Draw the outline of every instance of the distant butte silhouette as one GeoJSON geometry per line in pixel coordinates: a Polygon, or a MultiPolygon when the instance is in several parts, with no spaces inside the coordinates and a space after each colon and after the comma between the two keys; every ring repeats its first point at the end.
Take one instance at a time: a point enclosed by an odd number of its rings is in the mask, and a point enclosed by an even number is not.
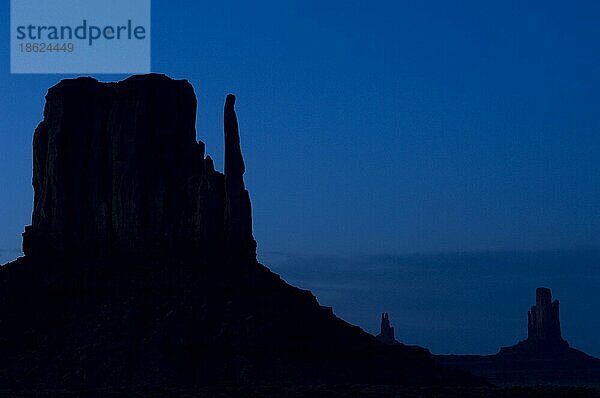
{"type": "Polygon", "coordinates": [[[560,325],[559,304],[558,300],[553,301],[551,290],[547,288],[542,287],[536,289],[536,304],[532,306],[528,313],[528,335],[527,339],[513,346],[501,348],[500,352],[504,354],[526,352],[536,353],[537,352],[542,353],[561,352],[569,349],[569,343],[563,339],[560,325]]]}
{"type": "Polygon", "coordinates": [[[395,338],[394,328],[390,325],[389,314],[385,312],[381,314],[381,318],[380,333],[375,337],[380,341],[385,344],[391,345],[398,344],[398,342],[395,338]]]}
{"type": "Polygon", "coordinates": [[[552,294],[549,288],[541,287],[536,289],[535,303],[528,312],[528,334],[526,339],[512,346],[502,347],[497,354],[488,356],[466,355],[448,355],[436,356],[442,363],[480,375],[495,383],[502,384],[534,384],[596,385],[600,384],[600,360],[571,347],[567,341],[563,339],[561,330],[560,321],[559,300],[552,300],[552,294]]]}
{"type": "Polygon", "coordinates": [[[241,150],[234,95],[226,96],[224,112],[225,174],[216,171],[203,143],[196,140],[196,99],[191,83],[156,74],[131,77],[119,83],[101,83],[90,77],[64,80],[48,90],[43,120],[35,130],[33,142],[33,185],[35,194],[32,221],[23,234],[24,257],[0,267],[0,389],[44,389],[152,386],[238,385],[268,383],[322,384],[349,383],[400,385],[482,385],[482,379],[439,365],[427,351],[398,344],[391,346],[336,317],[330,309],[320,306],[311,292],[290,286],[256,260],[256,244],[252,234],[250,197],[244,183],[245,167],[241,150]]]}

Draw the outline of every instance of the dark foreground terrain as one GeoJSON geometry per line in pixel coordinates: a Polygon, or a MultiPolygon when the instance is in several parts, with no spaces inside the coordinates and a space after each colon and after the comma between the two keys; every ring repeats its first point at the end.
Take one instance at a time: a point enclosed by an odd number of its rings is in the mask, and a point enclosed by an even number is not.
{"type": "Polygon", "coordinates": [[[414,388],[410,389],[395,386],[377,385],[327,385],[325,386],[271,386],[249,387],[211,387],[187,389],[183,388],[166,388],[150,390],[144,389],[116,389],[93,391],[80,390],[76,391],[69,391],[59,390],[42,392],[38,391],[12,393],[8,392],[0,392],[0,397],[31,398],[44,397],[97,397],[95,396],[122,398],[129,397],[152,398],[200,398],[205,397],[226,398],[230,397],[263,398],[306,398],[310,397],[319,398],[340,398],[353,397],[376,398],[596,398],[600,396],[600,389],[568,387],[521,387],[499,388],[483,387],[475,388],[414,388]]]}

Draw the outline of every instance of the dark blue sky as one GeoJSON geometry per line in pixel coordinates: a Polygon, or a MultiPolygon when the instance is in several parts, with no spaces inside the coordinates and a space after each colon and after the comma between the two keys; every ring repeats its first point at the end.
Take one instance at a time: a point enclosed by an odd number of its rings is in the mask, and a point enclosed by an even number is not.
{"type": "MultiPolygon", "coordinates": [[[[198,97],[198,135],[222,170],[222,107],[227,92],[238,94],[237,106],[254,212],[254,228],[260,251],[293,253],[305,256],[362,254],[366,255],[507,249],[535,250],[600,246],[600,3],[596,1],[452,1],[290,1],[214,2],[153,1],[152,58],[153,70],[191,81],[198,97]]],[[[0,243],[2,261],[17,255],[22,227],[29,222],[32,202],[31,175],[31,136],[42,116],[45,90],[66,75],[9,75],[9,7],[6,1],[0,9],[0,30],[6,39],[0,41],[0,243]]],[[[102,80],[117,80],[125,76],[95,76],[102,80]]]]}

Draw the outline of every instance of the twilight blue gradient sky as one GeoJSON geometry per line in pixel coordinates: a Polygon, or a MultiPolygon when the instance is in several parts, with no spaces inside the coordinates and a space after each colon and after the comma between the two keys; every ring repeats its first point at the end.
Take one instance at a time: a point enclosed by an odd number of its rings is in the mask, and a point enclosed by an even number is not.
{"type": "MultiPolygon", "coordinates": [[[[600,247],[600,3],[596,1],[374,1],[324,1],[180,2],[153,0],[152,70],[190,80],[196,90],[199,105],[197,130],[220,169],[222,165],[222,107],[226,93],[236,93],[243,148],[248,170],[246,177],[253,201],[255,234],[261,251],[309,256],[398,254],[412,252],[567,249],[600,247]]],[[[6,0],[0,9],[0,128],[0,260],[18,256],[22,227],[29,222],[32,201],[31,176],[31,135],[42,114],[45,90],[65,76],[57,75],[9,75],[9,6],[6,0]]],[[[117,80],[125,76],[103,75],[100,80],[117,80]]]]}

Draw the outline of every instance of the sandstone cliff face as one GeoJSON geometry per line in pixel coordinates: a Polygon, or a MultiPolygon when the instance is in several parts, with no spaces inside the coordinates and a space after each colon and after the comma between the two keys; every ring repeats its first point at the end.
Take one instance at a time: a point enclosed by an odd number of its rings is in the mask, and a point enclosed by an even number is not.
{"type": "Polygon", "coordinates": [[[244,167],[234,106],[235,97],[228,96],[225,108],[225,175],[215,171],[212,160],[204,155],[204,143],[195,141],[196,99],[192,86],[186,81],[176,81],[161,75],[133,76],[119,83],[102,83],[90,78],[66,80],[51,88],[47,94],[43,120],[36,129],[33,142],[34,169],[33,182],[35,194],[32,224],[24,233],[23,249],[26,255],[60,255],[113,256],[173,254],[185,252],[208,253],[226,245],[235,245],[244,256],[255,257],[255,242],[252,235],[250,199],[243,182],[244,167]]]}

